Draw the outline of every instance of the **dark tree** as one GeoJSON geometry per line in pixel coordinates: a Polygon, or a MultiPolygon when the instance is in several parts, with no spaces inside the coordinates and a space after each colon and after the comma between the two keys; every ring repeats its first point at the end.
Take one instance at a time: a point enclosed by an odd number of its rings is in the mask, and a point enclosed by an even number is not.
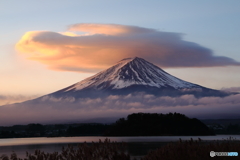
{"type": "Polygon", "coordinates": [[[135,114],[128,115],[127,119],[121,118],[114,124],[113,125],[106,133],[107,136],[161,136],[168,135],[166,136],[177,135],[214,135],[214,134],[207,126],[197,119],[195,118],[191,119],[182,114],[178,113],[161,114],[153,113],[133,113],[135,114]]]}

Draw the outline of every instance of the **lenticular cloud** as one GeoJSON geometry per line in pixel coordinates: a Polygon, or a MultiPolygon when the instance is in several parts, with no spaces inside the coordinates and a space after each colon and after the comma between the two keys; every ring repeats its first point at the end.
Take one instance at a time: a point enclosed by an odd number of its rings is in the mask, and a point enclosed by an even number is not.
{"type": "Polygon", "coordinates": [[[51,69],[79,72],[95,72],[107,68],[120,59],[123,59],[129,57],[141,57],[158,65],[163,68],[170,67],[212,67],[217,66],[240,65],[240,63],[230,58],[222,56],[214,56],[212,50],[202,46],[196,43],[183,40],[183,35],[179,33],[158,31],[158,30],[140,27],[114,24],[75,24],[70,26],[67,32],[60,33],[51,31],[33,31],[25,33],[21,39],[16,45],[16,49],[23,55],[25,55],[28,59],[36,61],[46,65],[51,69]]]}

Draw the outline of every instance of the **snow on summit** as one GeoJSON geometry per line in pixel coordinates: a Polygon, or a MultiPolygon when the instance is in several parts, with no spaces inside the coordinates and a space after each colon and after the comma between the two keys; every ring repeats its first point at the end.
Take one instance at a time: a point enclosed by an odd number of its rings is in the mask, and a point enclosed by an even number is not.
{"type": "Polygon", "coordinates": [[[92,89],[99,90],[112,89],[116,90],[117,89],[122,89],[134,85],[148,86],[160,88],[165,87],[163,88],[170,87],[176,89],[184,89],[197,88],[201,88],[201,86],[184,81],[173,76],[164,71],[158,67],[147,61],[141,58],[136,57],[134,58],[127,58],[122,60],[118,62],[113,66],[97,74],[79,82],[65,89],[64,92],[81,90],[84,89],[92,89]]]}

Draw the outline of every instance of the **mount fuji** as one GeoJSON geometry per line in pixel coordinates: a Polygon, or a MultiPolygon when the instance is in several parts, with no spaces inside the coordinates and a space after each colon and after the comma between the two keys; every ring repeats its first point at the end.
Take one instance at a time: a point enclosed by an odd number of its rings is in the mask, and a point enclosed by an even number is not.
{"type": "Polygon", "coordinates": [[[216,96],[220,97],[230,95],[226,93],[221,91],[211,89],[192,83],[185,81],[171,75],[163,70],[157,66],[141,58],[136,57],[134,58],[127,58],[120,61],[111,67],[90,77],[68,87],[53,93],[49,94],[48,96],[59,98],[68,98],[66,97],[81,98],[88,97],[93,98],[112,95],[125,95],[140,92],[151,94],[158,96],[179,96],[187,94],[191,94],[197,97],[212,96],[216,96]]]}
{"type": "Polygon", "coordinates": [[[47,123],[98,122],[107,123],[112,122],[120,117],[133,113],[142,112],[154,113],[159,112],[163,113],[174,112],[179,112],[191,117],[200,118],[219,118],[240,117],[239,104],[240,94],[228,93],[208,88],[182,80],[169,74],[157,66],[141,58],[136,57],[124,59],[118,62],[113,66],[107,69],[77,83],[55,92],[30,100],[24,102],[0,106],[0,125],[7,125],[35,123],[47,123]]]}

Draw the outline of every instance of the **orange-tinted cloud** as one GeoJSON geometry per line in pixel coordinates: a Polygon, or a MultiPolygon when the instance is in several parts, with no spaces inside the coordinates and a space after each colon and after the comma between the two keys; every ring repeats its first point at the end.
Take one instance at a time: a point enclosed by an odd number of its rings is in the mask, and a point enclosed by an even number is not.
{"type": "Polygon", "coordinates": [[[47,31],[35,31],[27,32],[16,45],[17,50],[31,60],[34,60],[47,65],[50,69],[83,72],[93,72],[105,69],[123,58],[139,56],[162,67],[210,67],[217,66],[240,65],[240,63],[230,58],[222,56],[214,56],[211,50],[195,43],[186,41],[182,39],[182,34],[169,32],[163,32],[152,29],[144,28],[133,26],[128,26],[112,24],[76,24],[70,26],[68,32],[59,33],[47,31]],[[77,36],[78,32],[85,32],[77,36]]]}

